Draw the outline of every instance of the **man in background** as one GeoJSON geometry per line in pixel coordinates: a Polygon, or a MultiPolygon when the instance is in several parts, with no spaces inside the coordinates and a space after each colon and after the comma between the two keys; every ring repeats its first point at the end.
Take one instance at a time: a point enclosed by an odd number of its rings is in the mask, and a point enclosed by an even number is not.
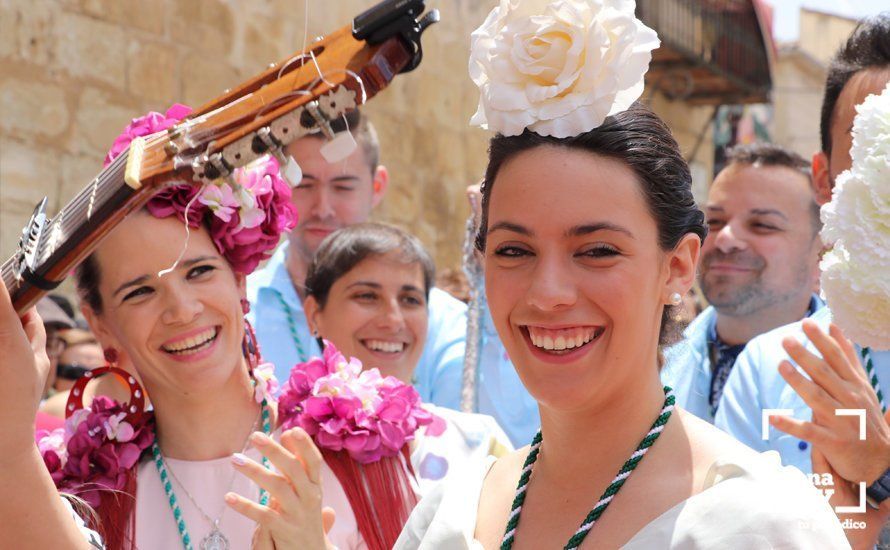
{"type": "Polygon", "coordinates": [[[719,173],[711,186],[705,210],[709,232],[703,244],[698,283],[709,306],[686,329],[683,340],[669,350],[663,375],[667,384],[674,389],[678,404],[703,419],[712,422],[726,381],[739,355],[748,341],[758,335],[815,313],[824,303],[812,292],[818,271],[820,217],[810,177],[810,164],[797,154],[772,144],[739,145],[729,151],[726,167],[719,173]]]}

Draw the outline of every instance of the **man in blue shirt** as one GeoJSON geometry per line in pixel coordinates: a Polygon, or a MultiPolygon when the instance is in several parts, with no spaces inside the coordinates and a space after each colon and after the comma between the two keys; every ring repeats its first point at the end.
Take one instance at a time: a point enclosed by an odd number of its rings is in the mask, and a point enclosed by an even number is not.
{"type": "MultiPolygon", "coordinates": [[[[276,376],[283,383],[294,365],[321,354],[318,343],[309,331],[302,304],[303,288],[308,266],[314,254],[326,236],[342,227],[367,221],[373,208],[381,202],[389,180],[388,171],[379,162],[379,144],[374,129],[368,120],[357,111],[352,111],[345,120],[339,119],[332,124],[334,132],[350,131],[357,144],[356,149],[344,159],[329,164],[322,152],[326,142],[321,134],[313,134],[294,141],[286,150],[299,165],[303,174],[302,181],[293,190],[292,200],[299,213],[298,225],[263,268],[248,278],[248,298],[252,306],[248,318],[255,328],[264,358],[274,364],[276,376]]],[[[466,335],[466,306],[442,290],[432,288],[429,299],[429,326],[426,344],[414,375],[416,388],[425,402],[457,409],[460,404],[460,387],[466,335]]]]}
{"type": "Polygon", "coordinates": [[[755,336],[812,314],[823,305],[814,291],[820,245],[818,235],[820,228],[819,211],[810,182],[809,163],[797,154],[772,144],[739,145],[729,152],[727,165],[717,176],[710,189],[705,209],[710,232],[703,244],[699,272],[699,282],[704,296],[711,305],[686,328],[684,340],[667,350],[663,378],[674,390],[679,406],[712,423],[727,378],[746,343],[755,336]]]}
{"type": "MultiPolygon", "coordinates": [[[[818,334],[816,327],[795,323],[763,335],[749,342],[727,381],[715,424],[755,450],[777,450],[784,464],[796,466],[806,474],[831,475],[833,480],[832,505],[843,495],[844,505],[857,506],[860,495],[849,488],[850,484],[866,483],[868,494],[882,493],[883,498],[869,501],[876,506],[849,518],[868,523],[867,529],[847,529],[848,539],[855,548],[871,547],[890,514],[890,501],[886,489],[890,484],[890,438],[875,436],[889,432],[881,410],[887,403],[880,403],[868,377],[857,377],[856,384],[846,383],[847,397],[860,404],[870,420],[865,440],[861,440],[857,430],[842,433],[830,427],[828,419],[813,418],[811,406],[786,382],[785,375],[800,388],[810,387],[806,396],[809,401],[837,393],[832,381],[837,379],[837,360],[825,355],[826,361],[807,359],[806,373],[819,372],[810,382],[794,369],[781,368],[788,374],[780,374],[779,366],[793,351],[798,361],[806,355],[794,341],[801,342],[807,351],[819,353],[831,348],[824,343],[828,337],[818,334]],[[764,423],[766,409],[784,409],[792,414],[784,420],[775,417],[764,423]],[[811,445],[816,434],[832,444],[811,445]],[[823,340],[819,350],[813,336],[823,340]],[[769,424],[781,427],[785,432],[770,428],[769,424]]],[[[852,126],[857,107],[868,95],[881,93],[890,81],[890,15],[884,14],[862,22],[838,52],[829,67],[821,119],[821,149],[813,158],[813,181],[819,203],[829,202],[836,177],[851,166],[852,126]]],[[[870,351],[869,357],[879,386],[890,389],[890,351],[870,351]]],[[[812,317],[819,329],[826,332],[831,316],[827,307],[812,317]]],[[[880,537],[885,543],[890,540],[887,532],[880,537]]],[[[856,354],[862,357],[863,351],[857,347],[856,354]]]]}

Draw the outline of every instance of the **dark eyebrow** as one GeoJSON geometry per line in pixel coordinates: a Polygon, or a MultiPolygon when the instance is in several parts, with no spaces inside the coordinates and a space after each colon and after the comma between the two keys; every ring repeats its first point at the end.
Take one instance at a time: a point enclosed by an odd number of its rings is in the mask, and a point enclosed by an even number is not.
{"type": "Polygon", "coordinates": [[[352,175],[340,175],[342,176],[337,176],[331,179],[332,182],[350,182],[359,181],[359,177],[352,175]]]}
{"type": "Polygon", "coordinates": [[[577,225],[571,228],[566,231],[566,236],[574,237],[587,235],[599,231],[610,231],[623,233],[632,238],[634,238],[633,234],[628,230],[616,224],[609,222],[597,222],[597,223],[577,225]]]}
{"type": "MultiPolygon", "coordinates": [[[[112,296],[116,296],[125,289],[132,286],[137,286],[146,283],[149,279],[149,275],[142,275],[122,284],[113,292],[112,296]]],[[[188,268],[202,262],[216,260],[214,256],[205,255],[190,259],[180,262],[180,268],[188,268]]]]}
{"type": "Polygon", "coordinates": [[[414,285],[403,285],[401,288],[402,291],[407,291],[421,293],[425,294],[425,291],[414,285]]]}
{"type": "Polygon", "coordinates": [[[725,210],[723,207],[715,205],[706,205],[706,209],[712,211],[720,212],[724,212],[725,210]]]}
{"type": "Polygon", "coordinates": [[[510,231],[524,235],[529,236],[533,236],[533,232],[529,229],[525,227],[515,223],[509,222],[504,221],[493,224],[488,230],[489,234],[494,232],[498,230],[505,230],[510,231]]]}
{"type": "Polygon", "coordinates": [[[148,281],[149,277],[148,275],[143,275],[124,283],[121,285],[113,292],[113,296],[117,296],[121,292],[127,288],[133,286],[137,286],[142,284],[148,281]]]}
{"type": "Polygon", "coordinates": [[[780,211],[776,209],[766,208],[758,208],[749,210],[751,213],[757,215],[776,215],[786,220],[788,219],[786,215],[780,211]]]}
{"type": "Polygon", "coordinates": [[[347,289],[357,286],[368,286],[377,289],[381,289],[382,285],[378,283],[370,281],[356,281],[347,286],[347,289]]]}

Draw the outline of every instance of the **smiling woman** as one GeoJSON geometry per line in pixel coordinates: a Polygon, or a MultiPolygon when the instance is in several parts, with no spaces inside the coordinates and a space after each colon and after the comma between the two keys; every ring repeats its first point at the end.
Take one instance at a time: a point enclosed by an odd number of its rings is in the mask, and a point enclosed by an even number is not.
{"type": "MultiPolygon", "coordinates": [[[[359,359],[365,368],[377,368],[383,376],[393,376],[409,384],[426,342],[428,315],[427,301],[434,279],[434,266],[431,258],[417,238],[393,226],[377,223],[364,223],[341,229],[324,240],[309,267],[306,283],[307,295],[304,305],[309,326],[318,337],[331,342],[346,355],[359,359]]],[[[512,449],[509,439],[493,418],[479,414],[463,413],[426,403],[422,405],[438,419],[424,430],[419,430],[410,444],[410,458],[422,496],[463,469],[484,464],[492,457],[498,457],[512,449]]]]}
{"type": "MultiPolygon", "coordinates": [[[[290,204],[290,188],[279,175],[276,161],[265,158],[234,173],[234,193],[228,183],[171,186],[153,197],[144,209],[131,214],[111,232],[74,274],[84,314],[103,348],[120,352],[131,362],[143,386],[130,377],[132,403],[122,405],[100,395],[86,408],[78,408],[81,387],[71,391],[77,399],[68,403],[66,431],[43,436],[38,446],[59,490],[81,497],[95,508],[107,548],[248,548],[256,535],[259,544],[325,546],[324,523],[330,530],[331,518],[319,505],[323,486],[326,503],[347,498],[331,472],[316,460],[305,434],[300,429],[279,433],[271,394],[276,387],[268,375],[272,366],[262,363],[246,320],[245,278],[295,224],[296,212],[290,204]],[[295,540],[281,516],[306,510],[313,527],[295,540]],[[306,460],[305,472],[288,470],[283,461],[297,453],[306,460]],[[312,484],[302,488],[302,502],[286,492],[303,482],[312,484]],[[137,406],[149,397],[153,410],[145,413],[137,406]]],[[[125,149],[132,138],[166,129],[189,111],[178,105],[163,115],[155,112],[134,121],[116,141],[108,160],[125,149]]],[[[355,519],[343,512],[331,537],[341,548],[356,548],[355,519]]]]}

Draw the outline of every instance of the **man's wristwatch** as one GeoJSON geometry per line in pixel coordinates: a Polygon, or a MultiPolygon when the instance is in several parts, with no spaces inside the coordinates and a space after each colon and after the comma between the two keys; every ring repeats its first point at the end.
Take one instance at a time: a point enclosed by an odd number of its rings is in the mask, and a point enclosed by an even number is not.
{"type": "Polygon", "coordinates": [[[866,500],[869,505],[874,508],[878,508],[882,503],[890,497],[890,468],[887,469],[875,482],[866,489],[866,500]]]}

